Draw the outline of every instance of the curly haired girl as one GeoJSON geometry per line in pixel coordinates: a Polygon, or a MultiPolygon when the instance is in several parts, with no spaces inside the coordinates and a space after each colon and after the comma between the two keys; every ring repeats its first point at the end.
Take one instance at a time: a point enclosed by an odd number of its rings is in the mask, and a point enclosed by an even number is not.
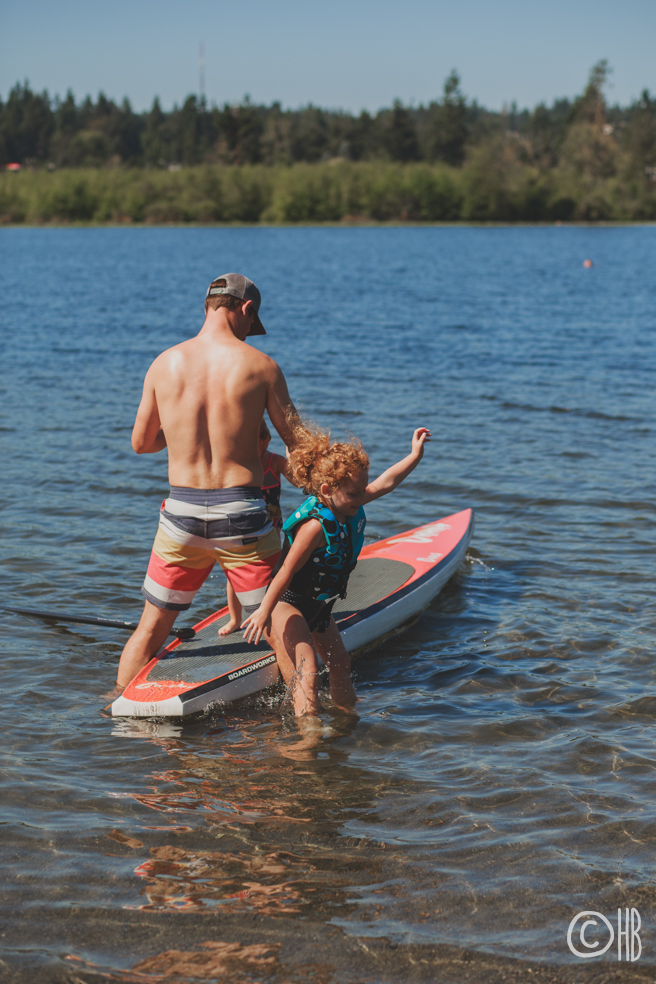
{"type": "Polygon", "coordinates": [[[330,442],[330,433],[316,428],[303,427],[298,430],[296,443],[289,453],[289,466],[295,483],[309,496],[282,526],[285,540],[280,561],[260,607],[243,622],[245,640],[258,643],[264,631],[278,637],[283,646],[276,646],[280,672],[288,685],[294,678],[293,704],[296,715],[317,715],[321,709],[318,699],[318,655],[328,669],[331,698],[336,706],[344,710],[352,708],[356,699],[351,677],[350,659],[331,613],[335,600],[345,597],[349,575],[354,568],[363,543],[366,520],[363,506],[395,489],[419,463],[431,432],[423,427],[414,431],[410,454],[369,483],[369,459],[359,442],[330,442]]]}

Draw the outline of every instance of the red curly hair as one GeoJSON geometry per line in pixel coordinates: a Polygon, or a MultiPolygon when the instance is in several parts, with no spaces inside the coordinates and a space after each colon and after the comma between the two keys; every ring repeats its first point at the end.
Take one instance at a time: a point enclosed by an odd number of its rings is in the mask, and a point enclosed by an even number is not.
{"type": "Polygon", "coordinates": [[[330,432],[313,425],[297,423],[295,427],[295,443],[289,452],[289,462],[295,484],[306,493],[321,498],[320,489],[323,484],[329,485],[333,491],[350,479],[369,467],[369,458],[358,439],[354,438],[347,442],[330,442],[330,432]]]}

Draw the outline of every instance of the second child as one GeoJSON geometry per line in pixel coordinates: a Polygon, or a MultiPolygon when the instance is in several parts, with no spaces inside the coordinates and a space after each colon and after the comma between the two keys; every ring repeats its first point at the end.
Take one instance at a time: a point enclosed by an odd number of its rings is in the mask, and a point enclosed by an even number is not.
{"type": "MultiPolygon", "coordinates": [[[[275,529],[281,530],[283,524],[280,504],[281,488],[281,475],[285,476],[290,483],[294,484],[286,457],[267,450],[271,439],[271,433],[263,417],[260,426],[258,441],[258,455],[264,472],[262,486],[262,491],[269,516],[275,529]]],[[[229,621],[217,632],[221,636],[226,636],[237,630],[240,626],[242,621],[242,608],[230,580],[227,580],[227,598],[230,616],[229,621]]]]}

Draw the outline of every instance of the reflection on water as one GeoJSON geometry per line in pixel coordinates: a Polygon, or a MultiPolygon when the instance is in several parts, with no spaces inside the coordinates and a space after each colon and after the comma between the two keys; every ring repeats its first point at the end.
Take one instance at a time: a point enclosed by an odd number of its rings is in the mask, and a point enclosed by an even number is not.
{"type": "Polygon", "coordinates": [[[148,903],[139,907],[147,909],[185,908],[196,909],[214,905],[226,906],[231,913],[247,910],[258,912],[262,915],[278,916],[300,912],[299,903],[306,903],[300,884],[302,875],[310,875],[314,867],[308,868],[302,859],[278,852],[260,858],[228,853],[214,852],[198,855],[170,845],[150,849],[152,859],[135,868],[135,873],[144,879],[148,903]],[[278,881],[281,876],[295,880],[278,881]]]}
{"type": "MultiPolygon", "coordinates": [[[[654,586],[653,430],[655,230],[646,229],[0,230],[7,257],[0,271],[7,324],[3,445],[3,572],[6,603],[133,618],[166,478],[161,456],[133,456],[128,436],[145,368],[158,351],[197,329],[206,282],[222,264],[251,271],[263,291],[269,335],[257,342],[283,364],[293,396],[320,422],[358,433],[379,471],[399,458],[414,427],[426,423],[436,436],[421,466],[399,491],[368,509],[368,535],[387,536],[470,505],[477,510],[477,529],[465,566],[412,628],[355,663],[358,720],[326,714],[309,748],[293,719],[280,715],[284,690],[185,722],[114,721],[101,711],[125,637],[119,631],[33,622],[3,614],[4,653],[2,956],[9,981],[331,981],[490,980],[580,981],[582,970],[566,945],[567,925],[576,912],[636,906],[645,926],[641,964],[625,969],[612,953],[586,964],[587,980],[625,980],[654,966],[654,849],[656,845],[656,700],[654,586]],[[35,322],[26,300],[37,277],[49,299],[49,320],[35,322]],[[288,296],[290,269],[300,289],[288,296]]],[[[189,620],[199,620],[225,601],[224,578],[217,572],[200,593],[189,620]]],[[[284,489],[285,510],[296,504],[295,491],[284,489]]]]}

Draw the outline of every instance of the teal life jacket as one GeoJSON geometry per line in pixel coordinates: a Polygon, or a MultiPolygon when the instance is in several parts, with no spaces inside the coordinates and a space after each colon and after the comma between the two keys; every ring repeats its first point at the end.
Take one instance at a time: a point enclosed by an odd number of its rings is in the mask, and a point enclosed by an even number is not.
{"type": "Polygon", "coordinates": [[[283,525],[284,542],[280,566],[287,555],[301,523],[309,519],[317,519],[321,524],[326,541],[325,545],[312,552],[307,562],[293,577],[288,589],[299,595],[317,600],[327,600],[338,596],[344,599],[350,573],[355,568],[358,556],[363,546],[366,521],[365,511],[361,506],[355,517],[347,517],[345,524],[339,523],[330,509],[314,496],[309,496],[301,506],[292,513],[283,525]]]}

